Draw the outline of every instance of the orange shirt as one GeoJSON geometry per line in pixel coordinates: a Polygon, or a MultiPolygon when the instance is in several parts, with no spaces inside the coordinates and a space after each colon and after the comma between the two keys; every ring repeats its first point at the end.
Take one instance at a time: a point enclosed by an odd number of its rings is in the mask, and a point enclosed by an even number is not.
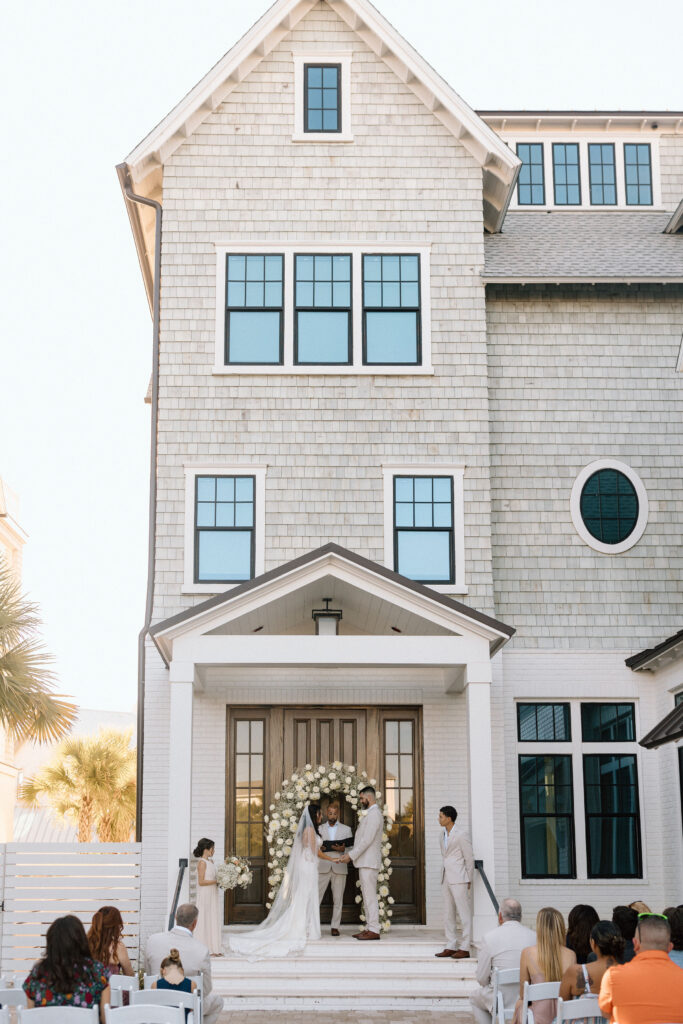
{"type": "Polygon", "coordinates": [[[599,998],[600,1009],[612,1024],[683,1024],[683,968],[678,967],[664,951],[642,950],[627,964],[614,966],[608,969],[603,976],[599,998]]]}

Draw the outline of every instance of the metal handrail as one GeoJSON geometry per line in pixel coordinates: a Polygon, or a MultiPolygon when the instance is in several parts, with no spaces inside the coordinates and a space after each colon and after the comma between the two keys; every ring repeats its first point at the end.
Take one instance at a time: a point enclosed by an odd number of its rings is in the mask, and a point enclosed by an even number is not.
{"type": "Polygon", "coordinates": [[[173,929],[175,922],[175,917],[177,909],[185,870],[188,868],[188,858],[179,858],[179,864],[178,873],[171,910],[169,917],[168,928],[169,932],[173,929]]]}
{"type": "Polygon", "coordinates": [[[484,864],[483,860],[475,860],[474,863],[475,868],[479,871],[480,875],[496,912],[497,914],[499,911],[499,905],[484,869],[484,864]]]}

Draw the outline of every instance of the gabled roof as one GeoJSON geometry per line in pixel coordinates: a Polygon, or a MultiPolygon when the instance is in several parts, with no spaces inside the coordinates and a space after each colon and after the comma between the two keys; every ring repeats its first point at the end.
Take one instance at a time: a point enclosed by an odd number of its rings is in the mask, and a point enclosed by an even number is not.
{"type": "Polygon", "coordinates": [[[640,741],[640,745],[648,749],[653,749],[670,742],[683,738],[683,702],[671,711],[644,737],[640,741]]]}
{"type": "Polygon", "coordinates": [[[502,233],[485,237],[485,263],[484,278],[487,283],[514,283],[521,284],[575,282],[626,282],[683,283],[683,237],[664,233],[671,214],[658,212],[631,211],[514,211],[508,212],[502,233]]]}
{"type": "Polygon", "coordinates": [[[665,233],[674,234],[683,231],[683,199],[682,199],[664,229],[665,233]]]}
{"type": "Polygon", "coordinates": [[[496,619],[391,570],[358,554],[333,543],[328,543],[256,577],[153,625],[149,631],[165,661],[169,661],[170,641],[189,627],[215,628],[217,618],[216,613],[237,606],[240,614],[255,601],[266,603],[273,600],[273,593],[281,594],[285,592],[281,584],[287,583],[294,589],[311,576],[311,570],[320,576],[340,574],[352,568],[357,586],[374,586],[373,581],[385,582],[390,586],[385,591],[398,601],[402,592],[427,617],[432,609],[435,617],[446,611],[451,629],[469,629],[486,638],[492,655],[515,633],[513,628],[496,619]]]}
{"type": "Polygon", "coordinates": [[[676,633],[655,646],[644,650],[626,659],[625,664],[634,671],[646,669],[651,670],[656,670],[665,664],[675,660],[683,655],[683,628],[676,633]]]}
{"type": "MultiPolygon", "coordinates": [[[[391,25],[368,0],[324,0],[396,74],[453,134],[482,167],[484,218],[485,228],[492,233],[499,230],[517,177],[520,161],[495,133],[391,25]]],[[[277,0],[242,38],[174,108],[126,158],[133,184],[139,192],[145,184],[187,138],[281,41],[315,5],[319,0],[277,0]]]]}

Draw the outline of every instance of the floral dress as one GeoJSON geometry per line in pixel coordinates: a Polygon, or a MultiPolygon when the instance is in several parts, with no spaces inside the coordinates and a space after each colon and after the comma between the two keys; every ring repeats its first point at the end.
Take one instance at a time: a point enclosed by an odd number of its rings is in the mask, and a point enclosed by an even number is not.
{"type": "Polygon", "coordinates": [[[57,1006],[61,1005],[87,1008],[100,1003],[102,994],[109,984],[110,969],[97,960],[85,960],[74,967],[74,987],[72,992],[66,993],[54,991],[45,975],[42,962],[36,963],[22,986],[28,998],[32,1000],[37,1007],[57,1006]]]}

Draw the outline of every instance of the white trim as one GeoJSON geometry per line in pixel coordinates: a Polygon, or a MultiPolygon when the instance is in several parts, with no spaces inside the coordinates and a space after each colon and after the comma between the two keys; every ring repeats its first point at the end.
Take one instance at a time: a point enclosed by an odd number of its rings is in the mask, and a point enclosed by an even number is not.
{"type": "Polygon", "coordinates": [[[629,212],[662,212],[659,138],[631,132],[615,135],[598,132],[573,132],[561,129],[543,134],[529,130],[514,132],[502,132],[501,136],[515,154],[517,143],[542,143],[544,160],[545,203],[541,205],[518,204],[518,187],[516,185],[509,206],[510,211],[544,211],[551,210],[572,212],[587,210],[602,212],[624,211],[629,212]],[[576,143],[579,147],[579,156],[581,195],[581,203],[576,205],[554,204],[554,181],[552,155],[552,143],[576,143]],[[626,143],[649,144],[651,156],[652,205],[626,205],[625,189],[624,147],[626,143]],[[588,150],[588,143],[613,145],[615,154],[616,204],[591,204],[588,150]]]}
{"type": "Polygon", "coordinates": [[[305,241],[280,243],[275,238],[244,244],[223,240],[215,240],[216,260],[215,360],[212,373],[217,376],[250,375],[370,375],[375,376],[396,375],[409,376],[434,374],[431,359],[431,284],[430,265],[431,247],[427,245],[396,245],[385,243],[336,242],[330,245],[305,241]],[[352,258],[352,365],[294,365],[294,253],[314,253],[349,254],[352,258]],[[362,326],[363,308],[362,285],[362,255],[375,253],[386,254],[417,254],[420,258],[421,363],[417,365],[363,365],[362,360],[362,326]],[[231,365],[224,362],[226,273],[226,256],[231,253],[257,254],[265,252],[284,256],[283,327],[283,365],[253,364],[231,365]]]}
{"type": "Polygon", "coordinates": [[[352,143],[354,140],[351,128],[351,71],[352,51],[326,51],[313,49],[305,51],[293,51],[295,102],[295,117],[292,141],[299,143],[352,143]],[[340,85],[341,91],[341,132],[323,132],[317,133],[304,131],[304,67],[305,63],[336,63],[341,65],[340,85]]]}
{"type": "Polygon", "coordinates": [[[426,584],[439,593],[455,595],[467,595],[465,567],[464,503],[464,480],[465,464],[382,464],[384,503],[384,563],[387,568],[397,571],[394,561],[394,543],[393,480],[396,475],[428,476],[441,475],[450,476],[453,481],[453,515],[455,578],[452,584],[426,584]]]}
{"type": "Polygon", "coordinates": [[[255,521],[254,525],[255,563],[255,576],[263,575],[265,563],[265,482],[267,467],[262,465],[241,464],[237,465],[213,464],[185,465],[184,568],[182,594],[200,594],[208,596],[226,592],[239,584],[221,583],[195,583],[194,578],[194,542],[195,512],[194,508],[195,480],[198,475],[253,475],[255,479],[255,521]]]}
{"type": "Polygon", "coordinates": [[[633,547],[640,539],[647,525],[649,509],[646,489],[637,473],[629,466],[615,459],[605,458],[593,462],[583,468],[578,475],[572,488],[570,503],[570,511],[573,524],[578,534],[583,541],[596,551],[605,554],[614,555],[622,553],[633,547]],[[616,469],[628,478],[635,488],[639,505],[637,521],[633,531],[624,541],[613,545],[603,543],[591,535],[584,524],[580,510],[580,500],[582,489],[588,478],[601,469],[616,469]]]}

